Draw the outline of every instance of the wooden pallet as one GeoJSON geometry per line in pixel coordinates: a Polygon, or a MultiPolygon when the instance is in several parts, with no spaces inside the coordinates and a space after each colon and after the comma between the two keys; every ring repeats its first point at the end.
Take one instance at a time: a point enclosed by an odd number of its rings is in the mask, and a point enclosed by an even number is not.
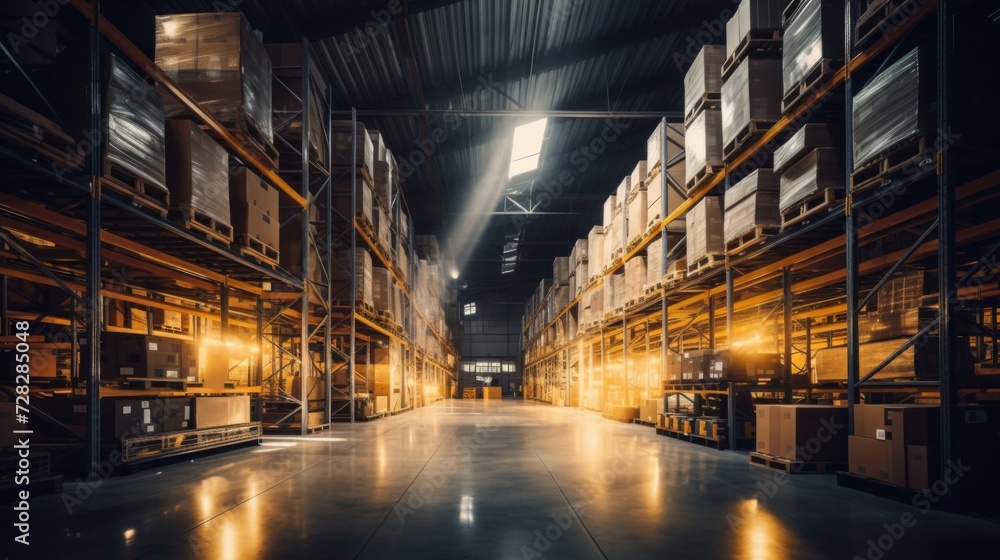
{"type": "Polygon", "coordinates": [[[631,309],[645,301],[644,296],[639,298],[635,298],[627,301],[624,306],[624,309],[631,309]]]}
{"type": "Polygon", "coordinates": [[[111,161],[105,157],[102,176],[98,178],[102,191],[106,189],[130,200],[134,205],[145,209],[164,218],[168,216],[169,205],[169,192],[165,187],[152,183],[111,161]]]}
{"type": "Polygon", "coordinates": [[[814,90],[822,81],[832,74],[843,65],[843,60],[822,59],[800,82],[784,95],[782,102],[782,112],[786,113],[806,98],[808,94],[814,90]]]}
{"type": "Polygon", "coordinates": [[[649,296],[650,295],[658,292],[662,290],[664,286],[664,282],[658,282],[650,286],[646,286],[644,291],[645,295],[649,296]]]}
{"type": "Polygon", "coordinates": [[[741,152],[749,144],[763,136],[776,123],[773,121],[750,121],[743,129],[738,132],[734,138],[723,147],[723,160],[728,163],[733,156],[741,152]]]}
{"type": "Polygon", "coordinates": [[[711,268],[725,264],[725,256],[720,254],[708,254],[691,263],[688,264],[687,276],[690,277],[700,273],[711,268]]]}
{"type": "Polygon", "coordinates": [[[758,225],[753,229],[731,239],[726,242],[726,255],[737,255],[749,248],[762,243],[770,237],[779,233],[781,227],[771,226],[762,226],[758,225]]]}
{"type": "Polygon", "coordinates": [[[858,194],[892,180],[907,169],[924,163],[933,163],[933,158],[928,155],[928,140],[926,135],[920,135],[885,151],[873,160],[851,174],[851,194],[858,194]]]}
{"type": "Polygon", "coordinates": [[[700,187],[724,167],[720,165],[707,165],[695,173],[691,180],[686,183],[687,195],[689,197],[700,187]]]}
{"type": "Polygon", "coordinates": [[[782,230],[806,220],[815,215],[827,211],[835,206],[841,200],[838,197],[839,189],[827,188],[818,191],[804,198],[788,209],[781,211],[782,217],[782,230]]]}
{"type": "Polygon", "coordinates": [[[756,452],[749,452],[749,464],[784,472],[788,474],[833,474],[839,471],[843,471],[847,469],[847,464],[844,462],[807,462],[768,455],[756,452]]]}
{"type": "MultiPolygon", "coordinates": [[[[252,152],[273,170],[278,169],[279,153],[277,149],[261,128],[248,116],[244,110],[238,109],[235,120],[221,122],[235,138],[240,146],[252,152]]],[[[213,131],[204,125],[200,127],[211,135],[214,135],[213,131]]]]}
{"type": "Polygon", "coordinates": [[[752,29],[740,42],[733,53],[723,64],[721,68],[723,80],[727,79],[733,71],[751,52],[755,54],[781,55],[783,30],[779,28],[774,29],[752,29]]]}
{"type": "Polygon", "coordinates": [[[84,157],[77,149],[75,140],[63,131],[59,125],[8,97],[0,94],[0,137],[18,145],[29,149],[68,169],[81,170],[84,164],[84,157]]]}
{"type": "Polygon", "coordinates": [[[181,222],[187,230],[200,232],[210,239],[217,241],[228,247],[234,240],[234,234],[232,226],[221,222],[203,213],[193,209],[188,208],[177,213],[181,217],[181,222]]]}
{"type": "Polygon", "coordinates": [[[667,273],[664,280],[664,284],[670,287],[686,279],[687,273],[685,270],[675,270],[675,271],[667,273]]]}
{"type": "Polygon", "coordinates": [[[239,251],[241,255],[254,259],[263,264],[274,266],[278,266],[279,262],[279,251],[263,243],[259,240],[255,238],[247,236],[238,236],[234,241],[240,245],[239,251]]]}
{"type": "Polygon", "coordinates": [[[686,116],[684,121],[686,126],[690,125],[696,116],[703,110],[712,108],[713,109],[721,108],[721,93],[713,92],[705,92],[702,96],[696,103],[694,107],[686,116]]]}
{"type": "Polygon", "coordinates": [[[871,2],[868,7],[859,17],[855,27],[855,43],[856,51],[859,52],[881,37],[885,36],[888,30],[896,29],[898,24],[915,12],[927,0],[879,0],[871,2]]]}

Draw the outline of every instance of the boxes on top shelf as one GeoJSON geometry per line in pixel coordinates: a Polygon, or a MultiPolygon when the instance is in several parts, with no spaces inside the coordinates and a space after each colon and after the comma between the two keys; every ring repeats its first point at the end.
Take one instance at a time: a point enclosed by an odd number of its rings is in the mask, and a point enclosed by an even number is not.
{"type": "Polygon", "coordinates": [[[756,35],[763,31],[772,30],[780,30],[782,25],[781,18],[783,6],[782,0],[742,0],[734,15],[726,24],[726,59],[732,58],[737,49],[748,35],[752,34],[756,35]]]}
{"type": "Polygon", "coordinates": [[[644,183],[647,177],[647,161],[639,161],[630,176],[629,181],[629,197],[633,196],[634,193],[641,189],[645,189],[644,183]]]}
{"type": "Polygon", "coordinates": [[[689,121],[706,100],[718,100],[721,93],[722,82],[721,73],[722,64],[725,60],[725,47],[720,45],[704,45],[696,56],[686,74],[684,80],[684,92],[685,102],[684,107],[685,121],[689,121]]]}
{"type": "Polygon", "coordinates": [[[352,131],[351,120],[336,120],[332,122],[331,138],[333,153],[333,158],[330,164],[332,168],[339,169],[350,168],[354,162],[357,168],[362,169],[371,177],[374,173],[374,144],[363,122],[358,122],[356,127],[357,143],[355,147],[352,131]]]}
{"type": "Polygon", "coordinates": [[[586,264],[588,261],[588,239],[578,239],[575,243],[570,256],[570,267],[575,268],[582,264],[586,264]]]}
{"type": "Polygon", "coordinates": [[[600,226],[594,226],[590,231],[588,235],[588,252],[589,266],[588,274],[590,278],[601,275],[605,264],[605,260],[604,241],[605,241],[604,228],[600,226]]]}
{"type": "Polygon", "coordinates": [[[627,241],[626,248],[644,238],[647,229],[648,195],[646,189],[636,189],[631,193],[627,206],[627,218],[626,229],[627,241]]]}
{"type": "Polygon", "coordinates": [[[570,274],[569,257],[556,257],[553,262],[553,282],[557,285],[563,285],[568,283],[570,274]]]}
{"type": "Polygon", "coordinates": [[[204,223],[206,218],[224,227],[217,228],[221,235],[223,229],[229,232],[225,235],[232,241],[232,223],[229,196],[229,158],[226,150],[199,128],[192,120],[171,120],[166,122],[166,155],[167,159],[166,176],[170,192],[171,207],[186,220],[204,223]]]}
{"type": "Polygon", "coordinates": [[[845,42],[844,35],[844,17],[843,2],[832,0],[803,0],[785,24],[783,39],[783,66],[782,81],[785,100],[785,109],[789,108],[789,101],[794,101],[801,88],[811,86],[822,76],[837,69],[843,63],[845,42]]]}
{"type": "MultiPolygon", "coordinates": [[[[303,111],[303,67],[302,46],[295,43],[265,44],[265,50],[271,62],[272,72],[280,83],[277,87],[272,86],[272,112],[274,128],[285,125],[285,129],[281,133],[284,137],[292,140],[301,139],[301,118],[296,118],[296,113],[303,111]]],[[[309,118],[308,122],[309,158],[325,168],[327,162],[327,151],[326,116],[328,111],[327,102],[327,85],[312,57],[309,61],[309,77],[310,87],[308,99],[309,118]]],[[[294,143],[295,149],[299,149],[300,144],[294,143]]],[[[283,143],[279,142],[276,146],[280,147],[283,143]]]]}
{"type": "MultiPolygon", "coordinates": [[[[155,62],[158,67],[196,101],[211,112],[223,124],[247,134],[259,142],[273,143],[272,118],[272,73],[271,62],[263,45],[246,19],[240,12],[212,12],[214,13],[156,15],[156,37],[155,62]]],[[[186,109],[170,95],[165,95],[168,114],[172,116],[186,113],[186,109]]]]}
{"type": "Polygon", "coordinates": [[[616,213],[622,211],[625,203],[627,202],[627,198],[631,190],[631,176],[625,176],[615,191],[615,205],[614,210],[616,213]]]}
{"type": "Polygon", "coordinates": [[[603,207],[602,222],[601,226],[605,228],[609,227],[612,221],[617,203],[616,196],[613,192],[604,203],[603,207]]]}

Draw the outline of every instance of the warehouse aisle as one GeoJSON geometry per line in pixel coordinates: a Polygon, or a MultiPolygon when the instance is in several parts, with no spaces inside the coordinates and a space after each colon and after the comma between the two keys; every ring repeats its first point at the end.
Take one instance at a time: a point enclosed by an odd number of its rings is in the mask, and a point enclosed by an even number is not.
{"type": "Polygon", "coordinates": [[[1000,535],[1000,524],[937,512],[922,514],[916,508],[836,487],[833,476],[804,476],[788,479],[748,465],[745,454],[716,451],[657,436],[651,428],[603,420],[595,413],[518,401],[448,401],[374,423],[335,426],[334,431],[307,437],[267,437],[262,447],[244,448],[105,480],[88,497],[80,485],[66,485],[70,515],[61,496],[32,499],[32,558],[279,558],[304,557],[359,559],[416,558],[566,558],[838,558],[949,557],[956,550],[983,550],[1000,535]],[[888,554],[867,553],[869,540],[890,550],[888,554]],[[908,511],[915,519],[912,528],[899,523],[908,511]]]}

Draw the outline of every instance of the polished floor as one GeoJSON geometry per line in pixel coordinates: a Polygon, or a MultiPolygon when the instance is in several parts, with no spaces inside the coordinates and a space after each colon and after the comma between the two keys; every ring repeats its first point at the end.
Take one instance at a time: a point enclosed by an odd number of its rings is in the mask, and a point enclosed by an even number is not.
{"type": "MultiPolygon", "coordinates": [[[[996,550],[1000,528],[995,522],[934,511],[924,514],[912,506],[837,487],[833,476],[809,475],[786,478],[747,464],[746,454],[709,449],[655,435],[651,428],[602,420],[598,414],[523,401],[466,401],[455,400],[372,423],[336,425],[332,431],[307,437],[267,437],[261,447],[247,447],[104,480],[88,497],[78,484],[67,484],[66,495],[32,499],[30,558],[186,558],[485,559],[806,558],[949,558],[961,550],[996,550]]],[[[12,558],[26,551],[17,544],[12,558]]]]}

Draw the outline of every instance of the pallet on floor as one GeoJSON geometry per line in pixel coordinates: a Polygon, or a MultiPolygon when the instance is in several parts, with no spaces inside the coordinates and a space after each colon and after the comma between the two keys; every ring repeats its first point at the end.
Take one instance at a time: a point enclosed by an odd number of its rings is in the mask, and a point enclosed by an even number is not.
{"type": "Polygon", "coordinates": [[[722,65],[721,70],[723,80],[727,79],[735,68],[751,53],[758,54],[768,54],[780,56],[782,52],[783,31],[780,27],[772,29],[751,29],[749,33],[743,37],[733,53],[722,65]]]}
{"type": "Polygon", "coordinates": [[[239,246],[239,252],[242,256],[254,259],[260,263],[275,267],[279,265],[279,252],[273,248],[252,237],[243,235],[235,237],[235,241],[239,246]]]}
{"type": "Polygon", "coordinates": [[[788,474],[831,474],[845,470],[847,466],[846,462],[808,462],[779,457],[756,452],[749,452],[749,464],[784,472],[788,474]]]}
{"type": "Polygon", "coordinates": [[[725,449],[727,446],[727,440],[724,438],[711,438],[691,433],[686,433],[660,427],[656,427],[656,434],[688,442],[718,449],[725,449]]]}
{"type": "Polygon", "coordinates": [[[706,270],[725,264],[725,255],[719,254],[708,254],[701,257],[688,265],[687,276],[690,277],[698,274],[706,270]]]}
{"type": "Polygon", "coordinates": [[[825,79],[843,66],[843,60],[822,59],[801,81],[783,96],[782,105],[782,112],[786,113],[806,98],[808,94],[816,89],[825,79]]]}
{"type": "Polygon", "coordinates": [[[782,219],[782,230],[804,221],[818,214],[827,212],[841,202],[840,194],[840,189],[826,188],[805,197],[790,207],[781,211],[782,219]]]}
{"type": "Polygon", "coordinates": [[[102,167],[102,176],[98,178],[102,191],[105,189],[130,200],[132,204],[158,215],[163,218],[167,217],[170,206],[169,199],[169,191],[163,186],[148,181],[129,170],[105,158],[102,167]]]}
{"type": "Polygon", "coordinates": [[[755,228],[731,239],[726,242],[726,255],[737,255],[752,247],[763,243],[770,237],[778,234],[780,230],[780,226],[756,226],[755,228]]]}
{"type": "Polygon", "coordinates": [[[692,110],[685,116],[684,122],[687,127],[689,125],[699,113],[706,109],[716,109],[721,108],[721,93],[713,92],[705,92],[702,96],[696,103],[692,110]]]}
{"type": "Polygon", "coordinates": [[[764,135],[776,123],[773,121],[750,121],[734,138],[723,147],[723,160],[729,162],[733,156],[741,152],[744,148],[764,135]]]}
{"type": "Polygon", "coordinates": [[[934,163],[934,159],[930,156],[933,151],[928,151],[928,137],[924,134],[904,142],[885,151],[872,161],[863,166],[851,175],[851,193],[857,195],[891,180],[910,168],[934,163]]]}

